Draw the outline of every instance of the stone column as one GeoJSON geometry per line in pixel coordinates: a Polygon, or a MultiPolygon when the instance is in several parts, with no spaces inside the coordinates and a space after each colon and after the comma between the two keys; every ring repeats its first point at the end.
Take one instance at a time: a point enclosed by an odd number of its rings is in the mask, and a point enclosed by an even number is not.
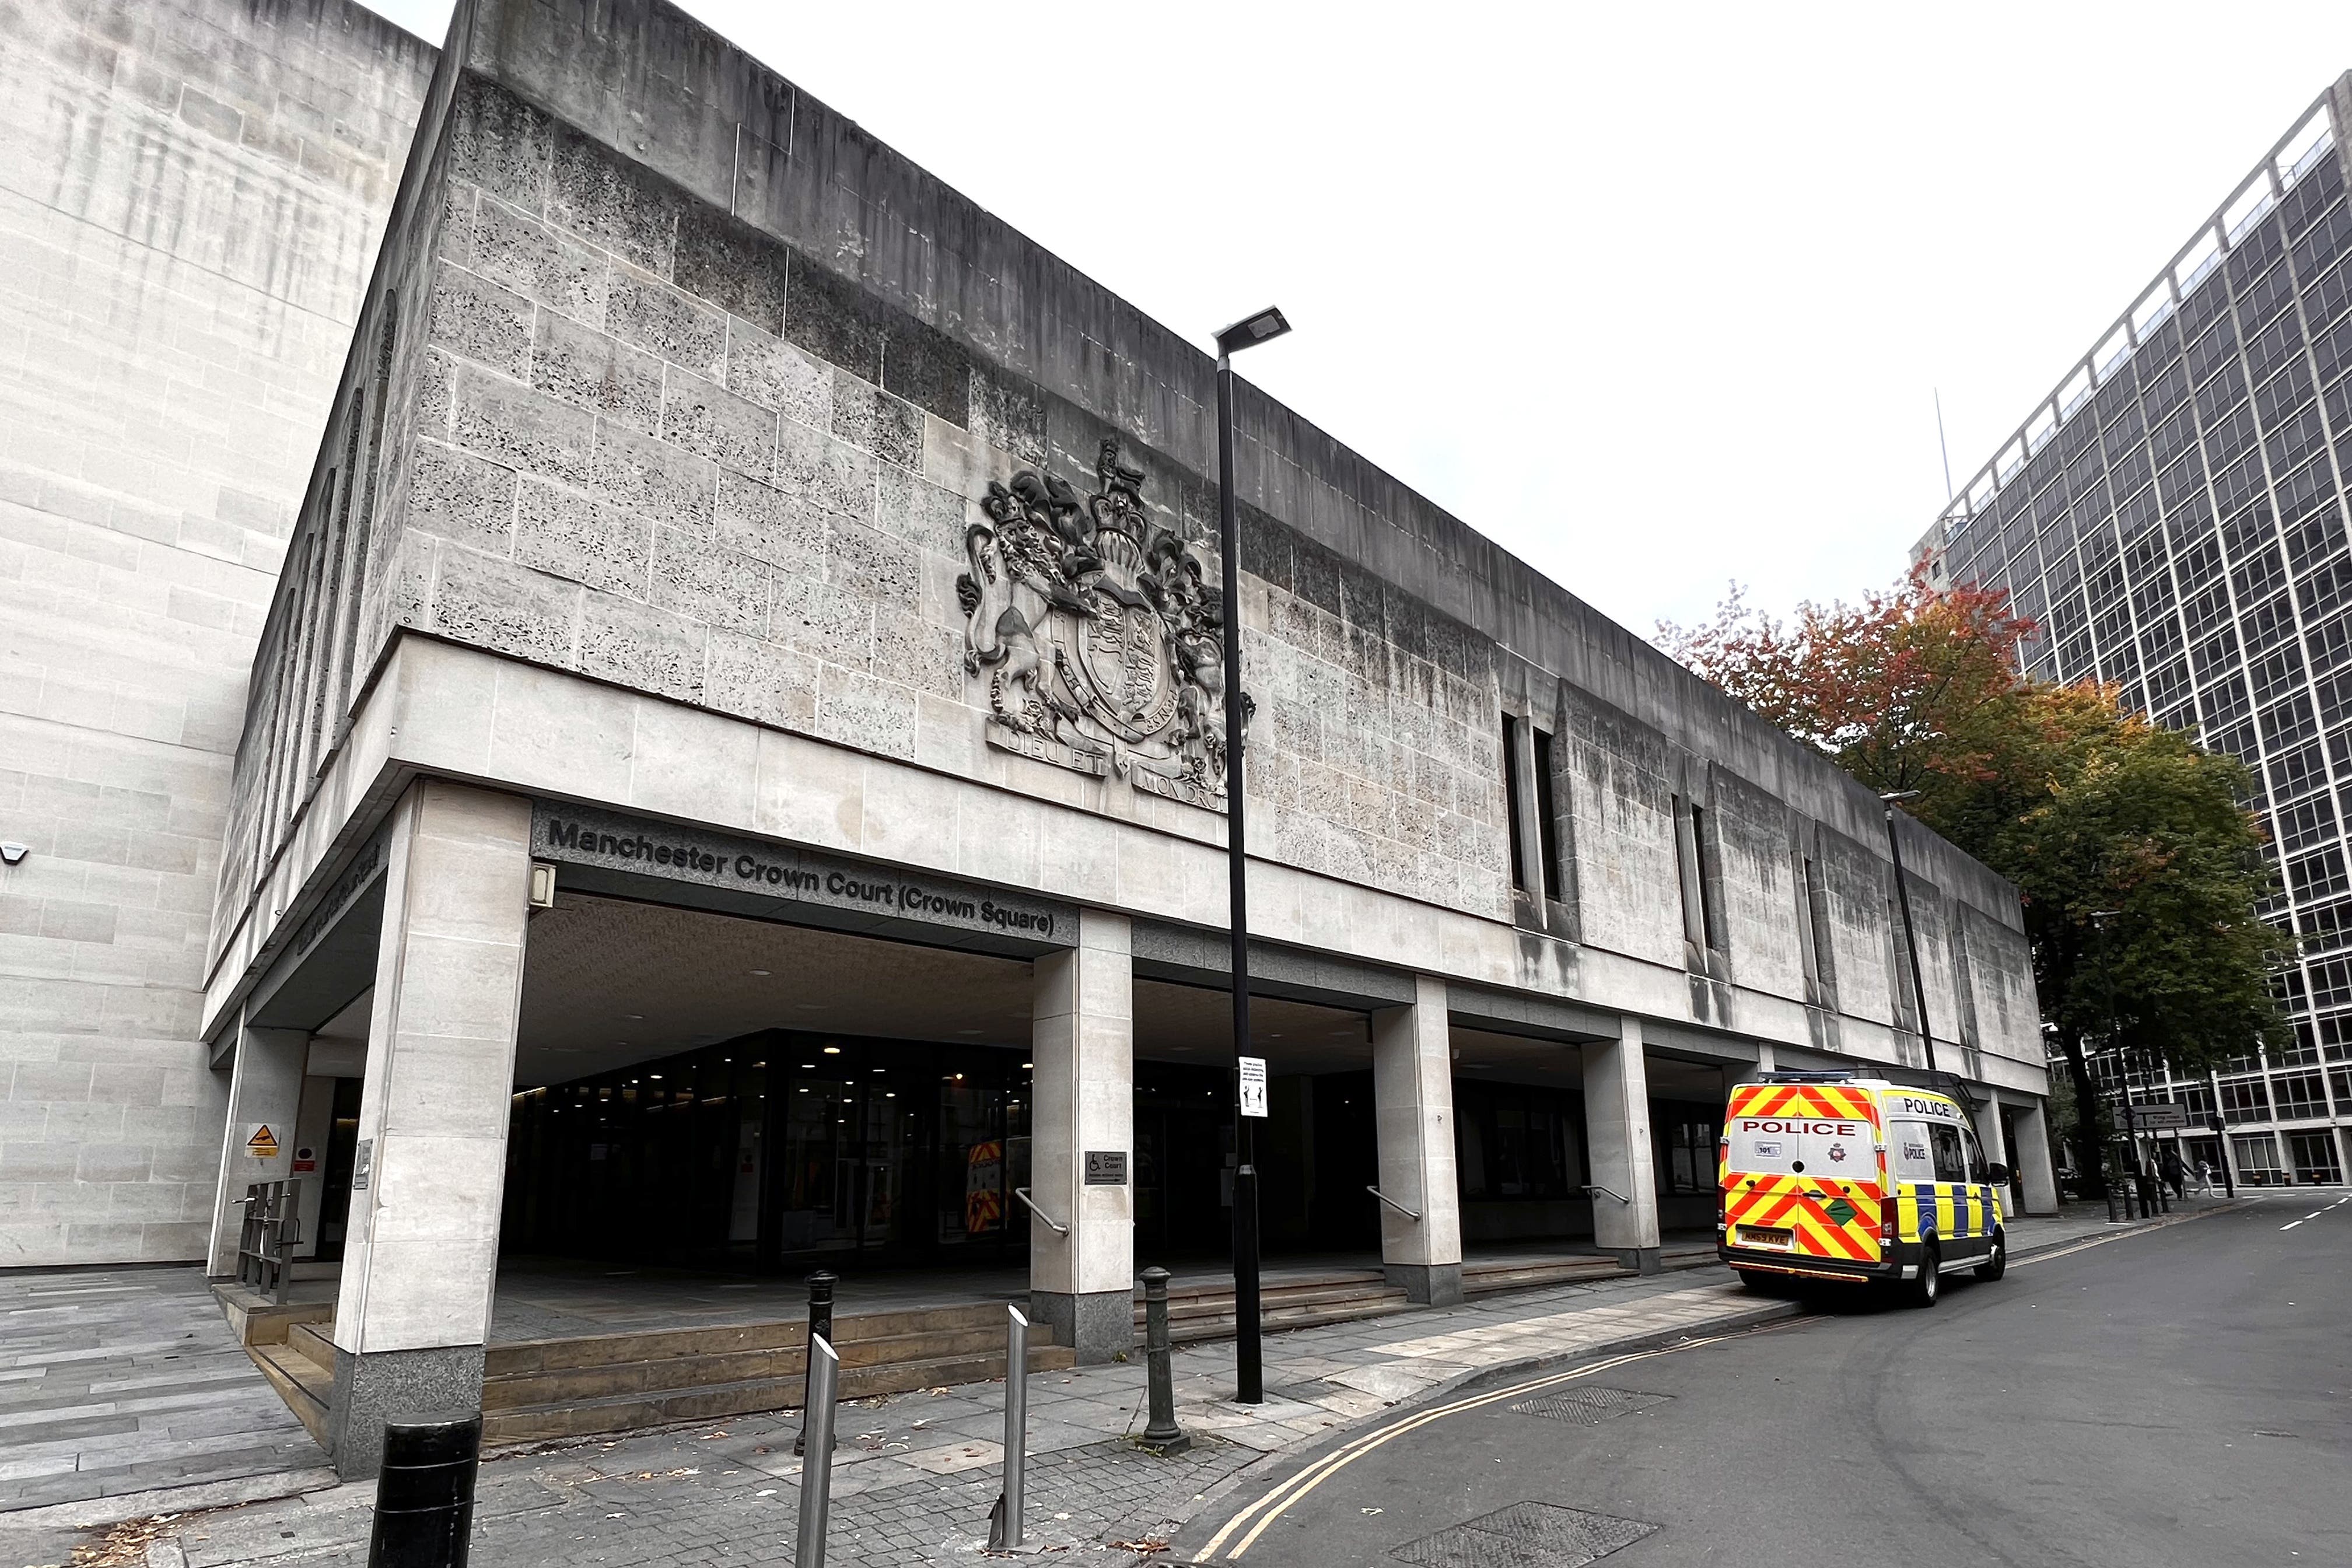
{"type": "Polygon", "coordinates": [[[1654,1164],[1640,1020],[1630,1016],[1623,1017],[1620,1039],[1591,1042],[1582,1047],[1587,1128],[1592,1183],[1610,1191],[1591,1194],[1596,1244],[1641,1273],[1661,1272],[1659,1220],[1654,1164]]]}
{"type": "Polygon", "coordinates": [[[2059,1213],[2059,1195],[2046,1120],[2046,1102],[2038,1099],[2015,1108],[2020,1147],[2013,1152],[2012,1165],[2022,1213],[2031,1215],[2048,1215],[2059,1213]]]}
{"type": "Polygon", "coordinates": [[[1758,1058],[1755,1069],[1759,1075],[1776,1072],[1776,1047],[1771,1042],[1759,1041],[1757,1047],[1758,1058]]]}
{"type": "Polygon", "coordinates": [[[1069,1229],[1066,1236],[1031,1215],[1031,1300],[1033,1319],[1053,1326],[1056,1342],[1074,1347],[1081,1363],[1108,1362],[1134,1343],[1132,973],[1129,922],[1126,917],[1082,910],[1077,947],[1035,960],[1033,1010],[1033,1196],[1044,1213],[1069,1229]],[[1118,1183],[1087,1182],[1088,1153],[1116,1155],[1123,1167],[1118,1183]]]}
{"type": "Polygon", "coordinates": [[[1374,1011],[1371,1020],[1380,1190],[1386,1197],[1421,1215],[1417,1221],[1380,1204],[1382,1258],[1386,1278],[1416,1302],[1447,1305],[1462,1300],[1462,1253],[1446,986],[1441,979],[1419,975],[1414,1003],[1374,1011]]]}
{"type": "Polygon", "coordinates": [[[245,1211],[242,1201],[250,1184],[286,1179],[289,1174],[310,1035],[300,1030],[241,1028],[236,1048],[207,1272],[214,1277],[234,1276],[245,1211]],[[278,1145],[278,1153],[267,1159],[252,1158],[247,1149],[255,1125],[268,1125],[278,1145]]]}
{"type": "Polygon", "coordinates": [[[338,1470],[348,1479],[373,1476],[381,1465],[383,1422],[408,1411],[478,1411],[494,1284],[529,896],[530,805],[524,799],[427,778],[412,786],[394,808],[346,1250],[333,1332],[337,1361],[329,1442],[338,1470]]]}

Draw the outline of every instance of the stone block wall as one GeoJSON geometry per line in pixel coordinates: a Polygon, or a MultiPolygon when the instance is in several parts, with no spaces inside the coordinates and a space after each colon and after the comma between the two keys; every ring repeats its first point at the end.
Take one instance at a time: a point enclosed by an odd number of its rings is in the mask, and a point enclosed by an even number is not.
{"type": "Polygon", "coordinates": [[[197,1041],[206,933],[247,675],[434,51],[346,0],[22,0],[7,8],[0,53],[0,837],[31,847],[22,865],[0,868],[0,1264],[194,1258],[203,1253],[221,1145],[223,1089],[197,1041]]]}
{"type": "MultiPolygon", "coordinates": [[[[314,693],[356,695],[398,635],[444,638],[911,764],[908,787],[940,773],[1216,842],[1223,814],[987,744],[990,683],[967,670],[959,580],[982,495],[1028,468],[1087,489],[1106,437],[1141,474],[1141,506],[1216,564],[1206,359],[658,0],[618,0],[586,13],[467,0],[410,171],[359,341],[391,344],[377,368],[360,351],[319,461],[260,694],[249,730],[233,866],[264,867],[296,823],[324,740],[314,693]],[[357,627],[347,668],[303,653],[357,627]]],[[[1738,1028],[1742,990],[1771,1010],[1826,994],[1874,1040],[1906,1016],[1876,802],[1833,769],[1244,383],[1239,402],[1247,689],[1259,704],[1252,779],[1254,854],[1494,921],[1512,919],[1500,711],[1531,710],[1552,737],[1567,923],[1520,934],[1529,984],[1572,968],[1542,947],[1560,938],[1693,976],[1695,1016],[1738,1028]],[[1675,798],[1700,802],[1715,951],[1685,948],[1675,798]],[[1799,924],[1804,846],[1817,845],[1830,936],[1810,977],[1799,924]]],[[[2021,938],[1976,940],[1939,900],[2015,938],[2014,891],[1939,843],[1919,835],[1920,924],[1937,1035],[2009,1015],[1977,1001],[2029,983],[2021,938]]],[[[241,919],[228,878],[219,931],[241,919]]]]}
{"type": "MultiPolygon", "coordinates": [[[[1110,427],[845,288],[834,275],[479,77],[457,83],[446,172],[430,202],[419,371],[402,409],[408,443],[386,485],[362,620],[376,651],[395,627],[428,633],[905,761],[1157,820],[1196,837],[1223,831],[1214,813],[1080,778],[982,745],[989,681],[967,671],[956,578],[966,568],[965,531],[989,485],[1034,464],[1076,483],[1110,427]]],[[[1254,837],[1260,854],[1480,913],[1507,912],[1499,737],[1488,644],[1276,521],[1254,516],[1248,682],[1265,726],[1254,837]]],[[[1163,523],[1203,547],[1213,572],[1213,507],[1204,484],[1130,438],[1124,447],[1163,523]]]]}

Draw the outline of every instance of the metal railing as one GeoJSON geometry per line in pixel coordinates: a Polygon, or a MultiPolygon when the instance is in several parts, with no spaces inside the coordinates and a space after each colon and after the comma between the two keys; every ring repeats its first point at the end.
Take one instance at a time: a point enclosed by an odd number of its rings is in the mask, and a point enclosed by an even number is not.
{"type": "Polygon", "coordinates": [[[1013,1188],[1013,1195],[1040,1220],[1059,1236],[1067,1237],[1070,1229],[1069,1226],[1056,1221],[1033,1200],[1027,1188],[1013,1188]]]}
{"type": "Polygon", "coordinates": [[[293,1248],[299,1243],[299,1179],[251,1184],[242,1202],[245,1208],[238,1247],[236,1277],[238,1281],[268,1295],[280,1306],[288,1300],[293,1248]]]}
{"type": "Polygon", "coordinates": [[[1402,1205],[1386,1195],[1375,1185],[1367,1185],[1365,1190],[1384,1205],[1401,1215],[1410,1221],[1417,1223],[1423,1218],[1420,1213],[1402,1205]]]}
{"type": "Polygon", "coordinates": [[[1607,1196],[1622,1205],[1631,1205],[1631,1199],[1602,1185],[1588,1184],[1583,1189],[1588,1195],[1597,1194],[1607,1196]]]}

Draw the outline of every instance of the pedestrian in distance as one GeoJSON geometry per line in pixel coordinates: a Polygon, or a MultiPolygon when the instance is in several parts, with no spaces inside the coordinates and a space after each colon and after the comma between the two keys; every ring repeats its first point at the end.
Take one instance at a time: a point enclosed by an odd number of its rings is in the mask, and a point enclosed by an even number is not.
{"type": "Polygon", "coordinates": [[[2176,1150],[2168,1147],[2163,1153],[2161,1168],[2163,1179],[2171,1189],[2176,1199],[2185,1199],[2188,1173],[2184,1163],[2176,1150]]]}
{"type": "Polygon", "coordinates": [[[2210,1163],[2201,1158],[2196,1163],[2196,1174],[2200,1186],[2200,1195],[2212,1195],[2216,1191],[2212,1167],[2210,1163]]]}

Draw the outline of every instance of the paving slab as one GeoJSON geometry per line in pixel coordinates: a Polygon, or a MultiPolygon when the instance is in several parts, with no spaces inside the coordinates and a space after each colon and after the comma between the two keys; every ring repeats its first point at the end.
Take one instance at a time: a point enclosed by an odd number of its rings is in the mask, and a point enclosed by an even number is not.
{"type": "Polygon", "coordinates": [[[198,1483],[314,1469],[325,1457],[236,1341],[199,1268],[178,1267],[97,1271],[68,1270],[0,1274],[0,1512],[198,1483]]]}

